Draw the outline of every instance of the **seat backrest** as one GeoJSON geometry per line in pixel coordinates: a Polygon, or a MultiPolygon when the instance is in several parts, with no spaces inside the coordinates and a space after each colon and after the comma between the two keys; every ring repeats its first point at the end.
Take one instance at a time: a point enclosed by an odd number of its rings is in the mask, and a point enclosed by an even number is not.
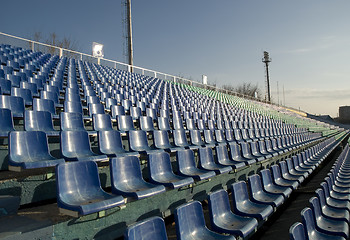
{"type": "Polygon", "coordinates": [[[122,132],[126,132],[131,130],[135,130],[135,128],[133,122],[133,121],[130,115],[118,115],[117,118],[118,129],[122,132]]]}
{"type": "Polygon", "coordinates": [[[130,107],[130,115],[134,120],[139,119],[140,116],[142,116],[142,112],[140,108],[138,107],[130,107]]]}
{"type": "Polygon", "coordinates": [[[113,130],[111,119],[111,116],[108,114],[94,114],[92,115],[93,125],[93,129],[96,131],[104,131],[113,130]]]}
{"type": "Polygon", "coordinates": [[[231,185],[230,186],[232,193],[232,198],[234,205],[241,204],[239,203],[244,203],[244,201],[249,200],[249,197],[247,187],[245,182],[244,181],[235,182],[235,183],[231,185]]]}
{"type": "Polygon", "coordinates": [[[191,143],[194,145],[204,145],[204,143],[202,139],[200,130],[190,130],[190,135],[191,143]]]}
{"type": "Polygon", "coordinates": [[[58,198],[68,200],[73,200],[78,202],[86,199],[84,198],[90,199],[92,193],[102,191],[99,177],[98,168],[96,163],[92,161],[79,161],[77,162],[73,162],[58,164],[56,168],[56,176],[57,194],[58,198]]]}
{"type": "Polygon", "coordinates": [[[25,105],[24,101],[22,97],[10,96],[5,95],[1,95],[0,98],[0,108],[10,109],[13,116],[14,117],[23,117],[23,114],[25,110],[25,105]]]}
{"type": "Polygon", "coordinates": [[[155,130],[153,131],[154,143],[155,147],[158,148],[168,147],[170,146],[169,135],[168,137],[168,132],[164,130],[155,130]]]}
{"type": "Polygon", "coordinates": [[[42,99],[34,98],[33,101],[33,110],[36,111],[47,111],[51,113],[52,115],[56,115],[56,111],[54,102],[52,100],[48,99],[42,99]]]}
{"type": "Polygon", "coordinates": [[[78,113],[82,115],[84,114],[81,102],[71,101],[65,101],[64,104],[64,112],[67,112],[78,113]]]}
{"type": "Polygon", "coordinates": [[[123,149],[122,139],[120,134],[119,131],[114,130],[104,131],[102,130],[98,132],[99,150],[104,154],[111,155],[115,155],[119,153],[125,152],[124,147],[123,149]]]}
{"type": "Polygon", "coordinates": [[[215,165],[212,149],[209,147],[205,147],[203,148],[199,148],[198,152],[199,156],[200,163],[201,167],[206,168],[207,168],[211,166],[215,165]]]}
{"type": "Polygon", "coordinates": [[[129,145],[131,150],[136,151],[140,151],[147,150],[149,147],[148,143],[147,134],[145,131],[141,130],[133,130],[129,131],[129,145]]]}
{"type": "Polygon", "coordinates": [[[13,121],[12,114],[10,109],[2,108],[0,108],[0,123],[1,121],[0,128],[0,135],[4,136],[4,135],[8,136],[6,135],[11,131],[15,131],[13,121]]]}
{"type": "Polygon", "coordinates": [[[82,114],[81,114],[77,112],[61,112],[60,115],[60,121],[61,131],[85,131],[85,128],[82,114]]]}
{"type": "Polygon", "coordinates": [[[184,147],[189,145],[187,139],[186,133],[184,129],[175,129],[177,130],[173,130],[174,142],[175,145],[180,147],[184,147]]]}
{"type": "Polygon", "coordinates": [[[217,142],[222,143],[226,142],[225,137],[223,130],[215,130],[214,133],[215,133],[215,137],[217,142]]]}
{"type": "Polygon", "coordinates": [[[290,238],[292,240],[306,240],[308,239],[305,233],[305,229],[303,224],[299,222],[297,222],[292,225],[289,230],[290,238]]]}
{"type": "Polygon", "coordinates": [[[153,217],[137,222],[129,226],[126,231],[124,237],[125,240],[167,240],[167,236],[166,231],[165,224],[163,219],[159,217],[153,217]]]}
{"type": "Polygon", "coordinates": [[[171,128],[169,122],[169,118],[163,117],[158,117],[158,126],[159,130],[167,130],[167,131],[171,130],[171,128]]]}
{"type": "Polygon", "coordinates": [[[143,181],[139,158],[135,156],[125,156],[121,157],[115,157],[110,159],[111,185],[112,183],[112,192],[113,192],[120,187],[117,186],[126,185],[133,186],[135,181],[136,182],[137,182],[141,180],[143,181]]]}
{"type": "Polygon", "coordinates": [[[224,189],[220,189],[220,190],[213,192],[208,195],[209,204],[210,216],[211,222],[213,223],[215,218],[216,218],[223,215],[223,214],[231,212],[231,209],[228,194],[224,189]]]}
{"type": "Polygon", "coordinates": [[[193,201],[182,205],[175,209],[175,218],[177,237],[180,239],[191,239],[187,237],[190,237],[193,233],[194,232],[199,230],[197,229],[203,228],[205,227],[205,223],[203,211],[201,203],[197,201],[193,201]]]}
{"type": "Polygon", "coordinates": [[[12,160],[10,161],[19,162],[47,160],[53,159],[49,152],[48,141],[45,133],[40,131],[12,131],[9,135],[9,158],[12,160]]]}
{"type": "Polygon", "coordinates": [[[89,115],[91,118],[93,114],[105,114],[105,112],[104,105],[101,103],[89,103],[88,105],[89,115]]]}
{"type": "Polygon", "coordinates": [[[309,208],[305,208],[301,211],[302,221],[302,222],[305,228],[306,232],[308,236],[314,235],[316,231],[316,222],[314,212],[309,208]]]}
{"type": "Polygon", "coordinates": [[[256,174],[255,174],[248,177],[248,184],[250,192],[253,196],[255,195],[253,194],[258,193],[263,191],[263,188],[261,179],[260,175],[256,174]]]}
{"type": "Polygon", "coordinates": [[[16,88],[12,87],[11,90],[11,95],[13,96],[22,97],[25,103],[25,105],[32,105],[32,99],[33,101],[32,92],[28,89],[20,88],[16,88]]]}
{"type": "Polygon", "coordinates": [[[112,105],[110,106],[111,110],[112,118],[115,118],[120,115],[125,115],[125,110],[123,106],[119,105],[112,105]]]}
{"type": "Polygon", "coordinates": [[[26,110],[24,116],[24,127],[26,131],[55,131],[54,127],[53,126],[52,116],[50,112],[46,111],[38,111],[26,110]]]}
{"type": "Polygon", "coordinates": [[[196,168],[195,158],[194,153],[191,149],[181,149],[183,150],[178,150],[176,153],[176,157],[179,168],[179,171],[182,172],[187,169],[196,168]]]}
{"type": "Polygon", "coordinates": [[[148,169],[150,174],[150,178],[153,179],[157,178],[157,176],[161,175],[165,175],[168,173],[174,174],[173,173],[173,172],[171,164],[170,155],[166,152],[158,152],[154,153],[150,153],[148,156],[148,169]]]}
{"type": "Polygon", "coordinates": [[[267,186],[268,185],[273,184],[272,176],[271,175],[271,171],[268,169],[263,169],[265,170],[261,170],[260,173],[262,181],[263,186],[267,186]]]}
{"type": "Polygon", "coordinates": [[[153,120],[151,117],[147,116],[140,116],[139,120],[140,122],[140,126],[141,130],[148,131],[154,131],[154,127],[153,120]]]}
{"type": "Polygon", "coordinates": [[[234,142],[235,140],[234,133],[233,135],[233,130],[229,129],[226,129],[225,132],[225,137],[227,142],[234,142]]]}
{"type": "Polygon", "coordinates": [[[61,151],[63,156],[69,158],[77,158],[81,156],[89,156],[93,154],[91,150],[91,149],[88,132],[86,131],[61,131],[61,142],[60,140],[61,147],[61,151]]]}

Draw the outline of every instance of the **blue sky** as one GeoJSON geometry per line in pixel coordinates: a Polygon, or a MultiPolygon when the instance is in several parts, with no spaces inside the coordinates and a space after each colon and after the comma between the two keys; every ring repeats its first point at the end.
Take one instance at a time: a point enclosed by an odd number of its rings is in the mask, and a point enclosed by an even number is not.
{"type": "MultiPolygon", "coordinates": [[[[286,105],[315,114],[329,114],[333,117],[337,116],[339,106],[350,105],[350,88],[348,82],[350,74],[349,60],[350,50],[350,33],[349,29],[350,19],[350,1],[302,0],[288,1],[280,0],[222,1],[196,0],[187,1],[133,0],[132,5],[134,48],[134,64],[143,67],[175,75],[179,75],[199,81],[202,74],[207,75],[209,81],[218,85],[229,84],[236,85],[246,82],[257,83],[265,93],[264,66],[261,60],[264,50],[269,51],[272,59],[270,66],[271,87],[273,99],[277,101],[277,81],[279,85],[279,99],[283,101],[282,90],[284,86],[286,105]]],[[[122,33],[121,0],[104,0],[98,1],[36,0],[26,1],[12,0],[2,2],[0,18],[0,31],[29,39],[36,32],[40,32],[44,35],[54,32],[61,37],[66,36],[76,41],[82,52],[91,53],[91,45],[94,41],[104,44],[105,58],[124,62],[122,33]]]]}

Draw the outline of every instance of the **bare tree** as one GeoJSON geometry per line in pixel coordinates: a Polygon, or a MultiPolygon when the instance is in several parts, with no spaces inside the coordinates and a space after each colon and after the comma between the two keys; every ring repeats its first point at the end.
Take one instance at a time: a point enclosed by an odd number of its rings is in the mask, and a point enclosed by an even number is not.
{"type": "Polygon", "coordinates": [[[239,85],[234,87],[235,86],[227,85],[223,85],[223,89],[230,91],[232,91],[245,96],[254,97],[254,98],[256,97],[259,99],[261,99],[262,95],[261,90],[258,86],[258,84],[247,83],[243,83],[239,85]]]}

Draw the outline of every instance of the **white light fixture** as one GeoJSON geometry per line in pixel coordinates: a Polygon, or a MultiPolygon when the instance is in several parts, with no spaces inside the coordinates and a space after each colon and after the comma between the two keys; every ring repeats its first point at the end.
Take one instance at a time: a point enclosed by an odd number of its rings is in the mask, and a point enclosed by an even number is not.
{"type": "Polygon", "coordinates": [[[92,47],[92,53],[93,57],[103,58],[104,57],[103,48],[104,45],[102,44],[98,44],[100,43],[93,42],[92,47]]]}

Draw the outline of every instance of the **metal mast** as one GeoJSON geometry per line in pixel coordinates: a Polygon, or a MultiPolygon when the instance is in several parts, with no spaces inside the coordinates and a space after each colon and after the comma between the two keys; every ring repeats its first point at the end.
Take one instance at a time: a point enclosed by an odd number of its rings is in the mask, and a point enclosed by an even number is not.
{"type": "Polygon", "coordinates": [[[264,51],[264,57],[262,58],[262,62],[266,63],[265,64],[266,72],[266,82],[267,90],[266,88],[267,92],[267,101],[270,102],[271,102],[270,87],[269,75],[268,66],[271,61],[271,59],[269,57],[269,53],[266,51],[264,51]]]}
{"type": "MultiPolygon", "coordinates": [[[[131,10],[131,0],[126,0],[127,14],[127,18],[128,36],[128,64],[132,66],[133,64],[133,51],[132,34],[132,27],[131,10]]],[[[132,72],[132,67],[131,70],[132,72]]]]}

